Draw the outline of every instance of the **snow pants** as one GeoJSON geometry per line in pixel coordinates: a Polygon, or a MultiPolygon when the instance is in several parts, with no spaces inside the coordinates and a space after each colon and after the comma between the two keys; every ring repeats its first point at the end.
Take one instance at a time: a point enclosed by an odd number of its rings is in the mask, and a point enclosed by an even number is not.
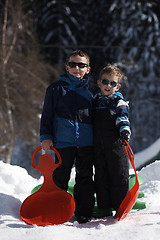
{"type": "Polygon", "coordinates": [[[92,215],[92,211],[94,206],[94,192],[93,171],[93,147],[87,146],[89,147],[75,147],[61,148],[57,148],[61,156],[62,160],[62,165],[55,170],[53,174],[53,179],[56,185],[62,189],[66,191],[67,191],[68,187],[68,183],[70,179],[71,170],[74,164],[75,164],[76,174],[74,190],[75,208],[75,215],[78,216],[86,216],[90,217],[92,215]]]}
{"type": "Polygon", "coordinates": [[[97,139],[95,149],[95,157],[94,161],[95,169],[95,183],[97,199],[98,208],[103,209],[112,208],[117,211],[120,205],[127,193],[129,188],[129,163],[127,155],[120,139],[113,143],[108,141],[106,142],[101,139],[97,139]]]}

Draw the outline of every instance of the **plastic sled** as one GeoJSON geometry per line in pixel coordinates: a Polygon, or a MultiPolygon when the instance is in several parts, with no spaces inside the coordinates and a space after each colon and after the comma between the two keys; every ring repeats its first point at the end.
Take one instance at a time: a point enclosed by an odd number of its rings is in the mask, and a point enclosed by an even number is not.
{"type": "MultiPolygon", "coordinates": [[[[129,191],[135,184],[135,174],[130,174],[129,177],[129,191]]],[[[144,178],[138,174],[137,174],[139,185],[142,185],[144,182],[144,178]]]]}
{"type": "MultiPolygon", "coordinates": [[[[93,217],[103,217],[103,210],[98,208],[97,203],[97,199],[95,195],[95,204],[92,214],[93,217]]],[[[146,202],[144,202],[136,200],[136,201],[132,209],[140,209],[138,210],[146,208],[146,202]]],[[[129,176],[129,189],[131,189],[133,187],[132,184],[134,185],[135,184],[135,175],[133,174],[129,176]],[[134,184],[133,183],[134,180],[134,184]]],[[[69,182],[68,187],[68,192],[73,196],[75,182],[69,182]]],[[[32,194],[37,191],[41,188],[42,184],[38,185],[32,189],[31,194],[32,194]]],[[[142,177],[138,175],[136,176],[138,176],[139,184],[141,185],[144,181],[142,177]]],[[[139,192],[138,197],[138,198],[142,198],[144,197],[144,193],[143,192],[139,192]]],[[[104,217],[106,213],[106,212],[104,209],[104,217]]]]}
{"type": "Polygon", "coordinates": [[[74,213],[75,208],[75,204],[74,199],[72,195],[56,186],[56,185],[53,181],[52,175],[54,170],[61,165],[62,161],[61,157],[59,153],[55,148],[51,147],[51,148],[56,154],[59,160],[58,164],[55,164],[51,156],[47,154],[41,155],[39,160],[39,164],[35,166],[34,162],[35,154],[43,148],[39,147],[34,152],[32,156],[31,165],[42,173],[44,177],[44,182],[40,189],[25,199],[21,206],[20,213],[21,219],[25,222],[32,225],[35,224],[39,226],[52,225],[57,224],[61,224],[67,221],[71,218],[74,213]]]}
{"type": "MultiPolygon", "coordinates": [[[[103,210],[98,208],[97,203],[97,199],[95,195],[95,204],[92,214],[93,217],[102,217],[106,215],[106,212],[105,209],[103,214],[103,210]]],[[[139,209],[139,210],[147,208],[146,207],[146,202],[144,202],[136,200],[136,201],[132,209],[139,209]]],[[[129,190],[134,186],[135,182],[135,176],[136,175],[132,174],[130,175],[129,176],[129,190]]],[[[73,196],[75,182],[69,182],[68,187],[68,192],[73,196]]],[[[35,193],[37,191],[41,188],[42,184],[38,185],[32,189],[31,194],[35,193]]],[[[139,183],[139,185],[143,184],[144,182],[144,181],[143,177],[137,174],[138,179],[139,183]]],[[[143,192],[139,192],[138,195],[138,199],[144,197],[144,193],[143,192]]]]}
{"type": "Polygon", "coordinates": [[[138,179],[136,171],[134,164],[134,155],[131,148],[126,140],[124,140],[126,144],[124,147],[130,161],[135,173],[135,183],[134,185],[127,194],[123,201],[122,202],[116,214],[116,219],[119,221],[125,218],[130,211],[133,207],[138,197],[139,185],[138,179]]]}

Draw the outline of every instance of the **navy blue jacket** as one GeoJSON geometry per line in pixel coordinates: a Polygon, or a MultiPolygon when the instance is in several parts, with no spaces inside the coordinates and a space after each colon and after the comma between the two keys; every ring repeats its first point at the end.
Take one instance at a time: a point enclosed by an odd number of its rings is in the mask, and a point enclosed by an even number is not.
{"type": "Polygon", "coordinates": [[[90,92],[88,89],[88,79],[80,79],[73,76],[68,73],[65,75],[60,77],[59,81],[56,82],[50,85],[47,89],[45,97],[42,115],[41,119],[40,132],[40,141],[44,140],[49,139],[53,141],[54,147],[61,148],[76,146],[78,147],[91,146],[93,145],[93,139],[92,116],[92,97],[90,92]]]}

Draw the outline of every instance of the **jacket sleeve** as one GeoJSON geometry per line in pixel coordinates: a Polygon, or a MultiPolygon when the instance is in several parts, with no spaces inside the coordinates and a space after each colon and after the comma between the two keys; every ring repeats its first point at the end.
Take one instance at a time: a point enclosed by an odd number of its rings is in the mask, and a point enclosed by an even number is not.
{"type": "Polygon", "coordinates": [[[54,103],[53,94],[54,88],[53,90],[53,85],[51,85],[47,88],[44,102],[43,109],[41,118],[40,127],[40,141],[46,140],[48,139],[53,141],[53,126],[54,108],[54,103]]]}
{"type": "Polygon", "coordinates": [[[120,134],[121,135],[123,131],[127,131],[129,136],[131,135],[130,123],[129,118],[129,106],[127,102],[127,101],[120,99],[122,100],[119,100],[117,105],[116,108],[117,117],[116,120],[116,125],[119,130],[120,134]]]}

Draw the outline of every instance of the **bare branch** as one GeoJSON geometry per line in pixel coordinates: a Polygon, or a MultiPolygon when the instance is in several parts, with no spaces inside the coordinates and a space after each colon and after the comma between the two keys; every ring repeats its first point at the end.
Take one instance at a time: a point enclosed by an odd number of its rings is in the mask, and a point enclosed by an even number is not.
{"type": "Polygon", "coordinates": [[[26,73],[35,79],[39,82],[41,82],[39,83],[43,85],[42,86],[46,88],[47,86],[47,85],[44,81],[34,74],[29,70],[24,67],[18,63],[15,62],[12,64],[19,68],[26,72],[26,73]]]}

